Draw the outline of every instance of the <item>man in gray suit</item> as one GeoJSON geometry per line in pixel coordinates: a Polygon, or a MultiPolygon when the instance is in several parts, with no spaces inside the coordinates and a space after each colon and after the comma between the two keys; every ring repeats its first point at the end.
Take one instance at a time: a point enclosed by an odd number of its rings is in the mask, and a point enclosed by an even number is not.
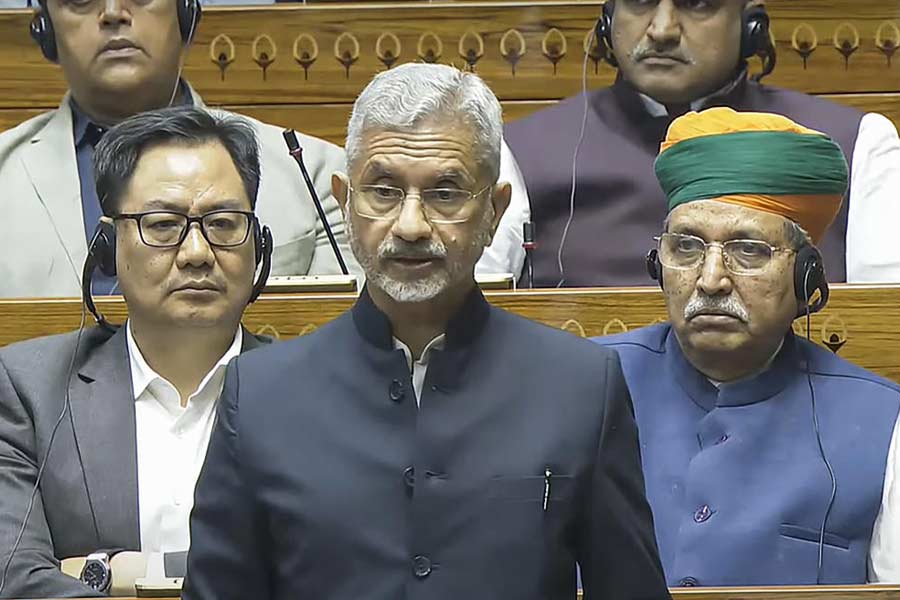
{"type": "Polygon", "coordinates": [[[254,129],[238,117],[217,117],[197,108],[181,107],[141,114],[114,127],[99,144],[93,160],[105,215],[90,256],[103,270],[115,265],[129,311],[127,325],[117,328],[107,325],[20,343],[0,349],[0,582],[0,597],[76,597],[103,594],[115,570],[108,562],[117,549],[143,552],[149,577],[162,574],[162,553],[186,551],[194,483],[203,460],[226,364],[234,356],[262,343],[239,326],[242,312],[264,281],[253,279],[259,262],[263,280],[267,266],[267,233],[253,213],[261,175],[254,129]],[[60,559],[89,556],[81,582],[59,571],[60,559]]]}
{"type": "MultiPolygon", "coordinates": [[[[201,12],[197,0],[43,0],[32,24],[32,33],[47,58],[59,64],[70,87],[59,108],[37,116],[0,135],[0,189],[4,190],[0,207],[5,221],[16,224],[0,240],[0,297],[41,296],[72,296],[80,293],[79,266],[86,258],[87,242],[101,213],[89,166],[94,147],[107,128],[134,114],[173,105],[191,104],[203,107],[203,101],[180,76],[201,12]]],[[[296,165],[288,154],[279,128],[250,119],[260,144],[260,158],[265,175],[260,189],[259,216],[272,226],[274,240],[273,275],[295,275],[339,273],[338,265],[296,165]]],[[[329,190],[330,175],[344,164],[342,149],[313,137],[300,136],[310,175],[340,244],[345,240],[339,209],[329,190]]],[[[114,289],[114,281],[98,276],[94,292],[108,293],[114,289]]]]}

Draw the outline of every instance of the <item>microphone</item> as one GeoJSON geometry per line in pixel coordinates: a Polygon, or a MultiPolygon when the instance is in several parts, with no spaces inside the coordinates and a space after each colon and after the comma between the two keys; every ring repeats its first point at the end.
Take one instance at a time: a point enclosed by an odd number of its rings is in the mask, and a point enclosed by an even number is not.
{"type": "Polygon", "coordinates": [[[533,258],[532,254],[537,245],[534,239],[535,228],[535,224],[530,220],[523,223],[523,241],[522,246],[525,252],[525,263],[526,287],[530,289],[534,287],[534,277],[533,258]]]}
{"type": "Polygon", "coordinates": [[[290,129],[283,130],[283,136],[287,145],[290,155],[294,158],[298,165],[319,217],[323,225],[333,252],[341,269],[342,275],[350,275],[342,255],[315,189],[307,170],[302,157],[302,148],[294,130],[290,129]]]}

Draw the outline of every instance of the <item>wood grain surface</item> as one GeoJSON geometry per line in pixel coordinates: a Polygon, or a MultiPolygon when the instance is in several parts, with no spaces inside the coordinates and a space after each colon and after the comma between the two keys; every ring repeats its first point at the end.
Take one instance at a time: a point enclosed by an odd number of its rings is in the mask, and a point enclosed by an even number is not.
{"type": "MultiPolygon", "coordinates": [[[[325,104],[274,104],[228,105],[223,108],[253,117],[270,124],[293,128],[306,134],[321,138],[343,146],[346,135],[346,126],[352,107],[351,103],[329,103],[325,104]]],[[[875,112],[885,115],[900,129],[900,94],[838,94],[821,97],[857,108],[865,112],[875,112]]],[[[558,100],[538,100],[534,101],[503,101],[504,117],[507,122],[527,116],[534,112],[553,105],[558,100]]],[[[46,111],[46,107],[33,108],[0,108],[0,132],[13,127],[26,120],[46,111]]]]}
{"type": "MultiPolygon", "coordinates": [[[[831,348],[844,358],[900,383],[900,289],[900,285],[888,286],[838,285],[833,287],[829,305],[821,314],[813,315],[810,336],[813,341],[831,348]]],[[[609,288],[490,292],[486,294],[491,302],[510,311],[580,336],[596,336],[621,332],[661,321],[666,317],[661,294],[656,288],[609,288]]],[[[352,305],[355,296],[347,294],[318,294],[314,295],[266,295],[248,309],[243,323],[252,331],[280,338],[288,338],[307,333],[336,317],[352,305]]],[[[0,300],[0,345],[39,336],[65,332],[77,328],[82,315],[80,303],[77,299],[35,299],[31,300],[0,300]]],[[[122,322],[126,315],[126,307],[121,297],[98,299],[97,304],[112,322],[122,322]]],[[[795,332],[805,336],[805,322],[799,320],[794,323],[795,332]]]]}
{"type": "MultiPolygon", "coordinates": [[[[489,82],[502,100],[554,100],[572,95],[580,89],[582,68],[585,60],[584,42],[602,4],[595,0],[564,1],[542,0],[529,2],[508,2],[281,5],[264,7],[212,7],[206,11],[184,73],[211,104],[228,105],[349,103],[374,74],[391,64],[419,60],[431,50],[439,62],[472,67],[489,82]],[[315,58],[306,72],[294,57],[300,57],[315,58]],[[229,61],[224,71],[213,61],[222,55],[229,61]],[[523,49],[513,72],[511,61],[523,49]]],[[[780,63],[770,83],[812,93],[900,93],[900,56],[888,56],[900,43],[900,0],[768,0],[780,63]],[[805,63],[795,48],[814,48],[805,63]],[[838,49],[846,42],[850,52],[848,61],[838,49]]],[[[66,88],[58,68],[44,60],[27,34],[28,10],[0,11],[0,108],[55,107],[66,88]]],[[[589,87],[610,84],[614,69],[587,58],[589,87]]]]}

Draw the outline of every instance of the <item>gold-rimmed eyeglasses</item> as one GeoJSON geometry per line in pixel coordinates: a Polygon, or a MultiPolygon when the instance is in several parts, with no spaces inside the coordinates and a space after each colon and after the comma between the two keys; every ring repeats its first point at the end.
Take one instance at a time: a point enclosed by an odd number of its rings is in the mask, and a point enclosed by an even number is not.
{"type": "Polygon", "coordinates": [[[473,200],[492,187],[489,185],[476,192],[455,188],[434,188],[424,189],[416,194],[408,194],[404,189],[386,185],[362,185],[357,188],[349,188],[353,198],[351,203],[355,212],[360,216],[374,220],[394,220],[400,215],[404,201],[411,196],[418,197],[425,217],[432,223],[449,224],[466,222],[475,214],[477,205],[473,200]]]}
{"type": "Polygon", "coordinates": [[[766,271],[776,254],[794,252],[793,249],[774,246],[762,240],[736,239],[723,242],[708,242],[694,235],[675,233],[666,233],[654,238],[658,243],[659,260],[664,267],[679,270],[691,270],[699,267],[704,263],[707,251],[711,246],[721,249],[724,265],[728,271],[737,275],[758,275],[766,271]]]}

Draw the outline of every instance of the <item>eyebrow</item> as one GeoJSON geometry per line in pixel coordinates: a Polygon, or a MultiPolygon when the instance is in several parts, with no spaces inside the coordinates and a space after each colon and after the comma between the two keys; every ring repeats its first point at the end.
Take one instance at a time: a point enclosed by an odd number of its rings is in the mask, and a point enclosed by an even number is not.
{"type": "MultiPolygon", "coordinates": [[[[726,237],[725,241],[742,239],[745,240],[757,240],[764,241],[768,243],[774,243],[769,238],[763,234],[761,230],[750,228],[740,228],[730,232],[726,237]]],[[[706,236],[691,225],[687,224],[675,225],[670,226],[670,233],[675,233],[694,236],[706,240],[706,236]]]]}
{"type": "MultiPolygon", "coordinates": [[[[146,202],[143,207],[143,211],[148,211],[161,210],[184,213],[184,204],[169,200],[161,199],[153,199],[146,202]]],[[[235,198],[225,198],[214,202],[203,211],[205,213],[217,210],[239,210],[241,211],[248,210],[245,202],[235,198]]]]}

